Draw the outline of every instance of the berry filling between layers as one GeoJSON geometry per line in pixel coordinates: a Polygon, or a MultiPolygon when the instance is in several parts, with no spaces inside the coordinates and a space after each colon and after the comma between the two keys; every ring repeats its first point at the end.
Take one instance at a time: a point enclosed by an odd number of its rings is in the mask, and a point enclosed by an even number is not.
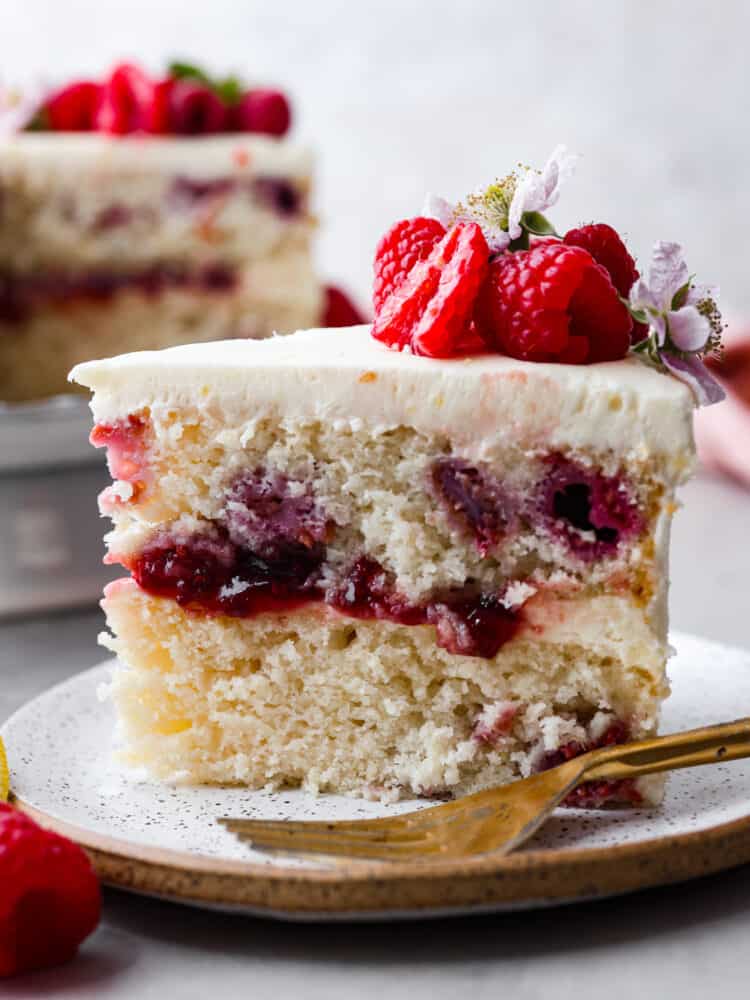
{"type": "Polygon", "coordinates": [[[453,653],[492,658],[514,634],[520,621],[519,614],[504,606],[499,596],[463,591],[449,592],[422,603],[412,603],[395,589],[390,575],[376,562],[364,555],[331,586],[323,581],[325,550],[319,543],[308,545],[292,541],[275,544],[266,558],[232,542],[224,529],[214,525],[209,533],[181,541],[164,534],[127,564],[139,586],[148,593],[176,600],[183,608],[236,617],[249,617],[266,612],[291,611],[309,602],[321,602],[352,618],[374,618],[406,625],[435,624],[438,645],[453,653]]]}
{"type": "MultiPolygon", "coordinates": [[[[435,586],[415,599],[402,591],[395,573],[361,543],[342,541],[347,526],[328,515],[311,482],[260,466],[235,478],[226,489],[219,516],[205,519],[200,529],[164,526],[138,554],[121,559],[144,591],[172,599],[192,611],[241,617],[294,608],[310,602],[322,603],[352,618],[380,619],[406,625],[434,625],[438,645],[454,653],[490,658],[519,630],[525,599],[545,584],[523,572],[482,582],[470,576],[435,586]]],[[[483,560],[491,558],[519,531],[532,529],[561,543],[581,566],[615,557],[622,545],[644,529],[644,521],[622,478],[605,476],[556,455],[543,464],[544,477],[525,494],[506,485],[481,464],[473,465],[463,459],[443,457],[428,465],[423,490],[428,503],[449,529],[464,535],[483,560]]],[[[146,489],[144,423],[136,419],[98,427],[91,438],[95,444],[109,446],[112,473],[131,486],[136,503],[146,489]]],[[[106,493],[101,501],[105,512],[130,501],[120,493],[106,493]]]]}
{"type": "Polygon", "coordinates": [[[35,307],[48,304],[63,305],[84,301],[92,303],[107,303],[121,291],[134,291],[147,296],[157,296],[169,290],[184,290],[202,293],[220,294],[234,291],[238,282],[236,271],[231,265],[219,263],[193,268],[178,264],[165,264],[153,265],[136,272],[120,272],[98,269],[70,274],[58,273],[18,275],[0,271],[0,321],[9,324],[22,323],[35,307]]]}

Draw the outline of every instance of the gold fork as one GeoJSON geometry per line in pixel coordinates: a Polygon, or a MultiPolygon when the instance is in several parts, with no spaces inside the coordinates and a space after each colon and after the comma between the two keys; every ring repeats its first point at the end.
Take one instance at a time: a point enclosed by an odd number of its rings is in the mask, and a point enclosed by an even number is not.
{"type": "Polygon", "coordinates": [[[389,817],[348,821],[283,821],[222,818],[218,822],[243,841],[264,852],[310,858],[324,855],[343,860],[357,859],[399,861],[448,859],[489,854],[505,855],[527,841],[565,797],[584,782],[634,778],[665,771],[750,757],[750,718],[733,722],[591,751],[557,767],[498,788],[481,791],[441,805],[389,817]]]}

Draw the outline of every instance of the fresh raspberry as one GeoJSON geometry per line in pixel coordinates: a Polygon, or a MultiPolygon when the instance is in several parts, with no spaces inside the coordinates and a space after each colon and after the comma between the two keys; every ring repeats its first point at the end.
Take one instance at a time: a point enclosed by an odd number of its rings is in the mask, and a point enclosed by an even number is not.
{"type": "Polygon", "coordinates": [[[639,276],[634,261],[617,232],[609,225],[601,223],[588,225],[568,231],[562,241],[567,245],[580,247],[588,251],[597,263],[604,267],[609,274],[612,282],[620,295],[627,298],[631,288],[639,276]]]}
{"type": "Polygon", "coordinates": [[[214,134],[224,131],[228,122],[228,114],[226,106],[216,93],[205,85],[188,80],[179,80],[174,83],[170,93],[169,104],[170,132],[179,135],[197,135],[214,134]]]}
{"type": "Polygon", "coordinates": [[[427,258],[434,247],[445,235],[445,229],[437,220],[424,217],[418,217],[399,221],[383,236],[377,245],[374,264],[373,305],[376,316],[390,295],[401,283],[417,262],[427,258]]]}
{"type": "Polygon", "coordinates": [[[363,324],[368,321],[347,294],[337,287],[328,285],[324,291],[325,297],[322,322],[323,326],[331,328],[340,327],[346,327],[363,324]]]}
{"type": "Polygon", "coordinates": [[[154,83],[150,103],[144,110],[144,119],[143,123],[144,131],[152,134],[163,135],[171,132],[171,119],[172,93],[177,81],[168,77],[154,83]]]}
{"type": "Polygon", "coordinates": [[[275,136],[282,136],[288,131],[291,123],[291,111],[289,103],[284,94],[276,90],[258,89],[246,92],[232,110],[232,127],[237,131],[263,133],[275,136]]]}
{"type": "Polygon", "coordinates": [[[144,72],[134,65],[125,63],[117,65],[102,88],[101,99],[95,115],[94,126],[97,130],[112,134],[125,134],[148,131],[150,112],[153,104],[155,84],[144,72]]]}
{"type": "Polygon", "coordinates": [[[487,275],[489,250],[485,237],[477,223],[456,224],[434,247],[428,257],[417,262],[388,297],[376,315],[372,335],[397,350],[409,346],[413,353],[435,357],[451,357],[464,351],[476,297],[487,275]]]}
{"type": "MultiPolygon", "coordinates": [[[[564,241],[567,245],[578,246],[588,251],[595,260],[607,270],[614,285],[620,295],[627,299],[633,285],[639,276],[634,260],[616,231],[607,224],[591,224],[565,233],[564,241]]],[[[631,343],[637,343],[647,335],[649,327],[645,324],[634,322],[631,334],[631,343]]]]}
{"type": "Polygon", "coordinates": [[[586,250],[551,241],[541,241],[528,250],[505,254],[490,265],[489,275],[478,298],[474,317],[480,333],[490,347],[522,360],[573,363],[587,363],[614,360],[624,357],[629,348],[632,320],[607,273],[586,250]]]}
{"type": "Polygon", "coordinates": [[[0,977],[54,965],[67,961],[74,955],[79,945],[98,925],[101,904],[99,885],[88,858],[78,846],[65,838],[42,828],[21,812],[0,802],[0,970],[0,977]]]}
{"type": "Polygon", "coordinates": [[[49,128],[54,131],[89,131],[93,129],[96,110],[100,100],[102,86],[92,81],[78,81],[54,92],[47,100],[44,109],[49,128]]]}

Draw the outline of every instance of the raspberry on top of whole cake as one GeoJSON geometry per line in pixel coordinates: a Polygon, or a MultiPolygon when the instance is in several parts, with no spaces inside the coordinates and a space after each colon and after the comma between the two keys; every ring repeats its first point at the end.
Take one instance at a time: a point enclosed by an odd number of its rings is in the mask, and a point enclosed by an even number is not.
{"type": "Polygon", "coordinates": [[[559,145],[541,172],[523,166],[456,204],[428,194],[423,215],[399,221],[381,238],[375,254],[373,297],[375,319],[371,334],[390,348],[442,359],[486,352],[504,354],[524,361],[573,364],[619,361],[631,352],[652,366],[688,384],[699,406],[721,401],[725,393],[704,364],[704,357],[720,351],[723,322],[716,301],[716,289],[694,282],[677,243],[659,241],[654,248],[648,279],[641,277],[631,254],[615,229],[603,223],[585,225],[560,234],[543,213],[557,202],[563,181],[572,173],[576,158],[559,145]]]}
{"type": "Polygon", "coordinates": [[[38,87],[32,92],[0,91],[0,135],[22,131],[97,132],[113,135],[193,136],[226,133],[259,133],[280,137],[288,131],[291,123],[291,110],[287,97],[280,91],[263,87],[247,87],[237,76],[213,77],[197,66],[184,62],[172,62],[164,75],[152,76],[135,64],[123,62],[116,65],[104,80],[77,79],[57,88],[38,87]]]}

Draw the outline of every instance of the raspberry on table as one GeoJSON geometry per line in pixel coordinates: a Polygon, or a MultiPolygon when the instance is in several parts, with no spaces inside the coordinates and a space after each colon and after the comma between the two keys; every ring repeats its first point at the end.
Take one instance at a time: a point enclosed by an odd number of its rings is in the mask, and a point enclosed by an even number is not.
{"type": "Polygon", "coordinates": [[[5,803],[0,804],[0,978],[23,972],[59,964],[72,958],[81,942],[94,930],[99,921],[101,904],[99,883],[86,854],[70,840],[41,827],[25,814],[5,803]]]}
{"type": "MultiPolygon", "coordinates": [[[[394,349],[410,348],[413,353],[434,357],[450,357],[461,353],[469,335],[475,300],[488,271],[489,248],[481,229],[476,223],[464,222],[457,224],[434,245],[429,255],[415,260],[410,270],[395,286],[376,312],[372,335],[394,349]]],[[[394,255],[394,269],[385,279],[393,282],[399,262],[394,255]]],[[[408,254],[414,253],[409,242],[408,254]]]]}
{"type": "Polygon", "coordinates": [[[399,221],[381,238],[376,249],[374,265],[373,298],[373,307],[376,314],[381,310],[388,298],[404,280],[416,263],[427,258],[436,244],[445,236],[446,230],[438,220],[425,217],[417,217],[399,221]]]}
{"type": "Polygon", "coordinates": [[[627,298],[632,287],[639,276],[635,263],[618,233],[608,224],[600,223],[587,225],[567,232],[562,240],[566,245],[577,246],[588,251],[597,263],[605,268],[619,294],[627,298]]]}
{"type": "Polygon", "coordinates": [[[629,348],[633,322],[606,270],[585,249],[551,241],[541,241],[528,249],[504,255],[490,265],[489,274],[478,297],[474,317],[477,328],[489,347],[522,360],[543,362],[587,363],[617,360],[625,356],[629,348]]]}

